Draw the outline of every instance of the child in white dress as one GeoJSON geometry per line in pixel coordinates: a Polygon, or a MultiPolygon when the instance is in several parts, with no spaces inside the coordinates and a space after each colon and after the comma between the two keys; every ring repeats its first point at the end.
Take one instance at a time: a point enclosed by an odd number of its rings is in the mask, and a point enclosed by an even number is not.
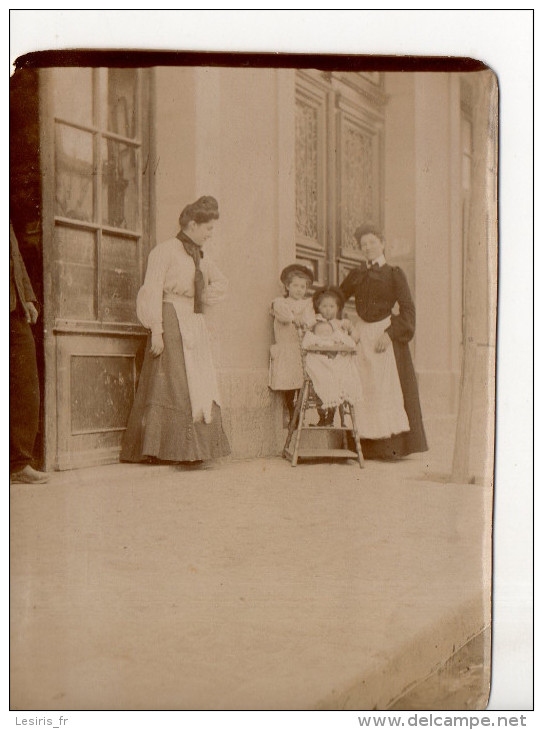
{"type": "Polygon", "coordinates": [[[313,298],[314,307],[316,311],[316,323],[304,337],[302,346],[306,353],[306,370],[311,379],[316,396],[320,402],[317,408],[319,419],[317,426],[329,426],[333,425],[336,408],[346,401],[352,404],[360,400],[362,391],[360,378],[355,361],[356,343],[350,335],[352,326],[349,320],[340,318],[343,306],[343,298],[340,291],[334,286],[316,292],[313,298]]]}
{"type": "Polygon", "coordinates": [[[274,318],[274,334],[275,342],[270,349],[269,388],[275,391],[282,391],[285,403],[289,413],[289,420],[292,419],[297,391],[302,387],[304,380],[299,339],[296,326],[308,328],[315,324],[315,315],[312,299],[307,297],[308,287],[313,283],[313,274],[310,269],[300,264],[295,263],[286,267],[281,273],[280,279],[285,288],[285,294],[273,300],[270,313],[274,318]]]}

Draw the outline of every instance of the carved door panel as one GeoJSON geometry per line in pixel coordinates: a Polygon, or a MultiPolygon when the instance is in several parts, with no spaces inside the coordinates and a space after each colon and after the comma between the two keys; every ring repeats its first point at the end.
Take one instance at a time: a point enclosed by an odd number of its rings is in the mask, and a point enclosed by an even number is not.
{"type": "Polygon", "coordinates": [[[45,68],[40,74],[45,305],[44,309],[46,377],[45,399],[46,467],[62,469],[116,461],[135,389],[137,356],[146,335],[136,317],[135,298],[142,281],[144,261],[149,250],[149,106],[151,98],[149,72],[137,69],[78,68],[45,68]]]}
{"type": "Polygon", "coordinates": [[[354,235],[356,229],[362,224],[382,225],[381,183],[382,147],[382,130],[380,120],[361,105],[339,93],[337,103],[336,145],[337,153],[337,235],[334,256],[336,264],[335,271],[335,283],[340,283],[345,277],[350,269],[361,261],[360,251],[354,235]]]}
{"type": "Polygon", "coordinates": [[[353,233],[361,223],[382,224],[382,182],[383,106],[385,101],[381,74],[327,73],[312,71],[298,71],[296,88],[296,243],[297,259],[314,270],[316,286],[340,283],[352,267],[357,265],[361,258],[353,233]]]}
{"type": "Polygon", "coordinates": [[[330,112],[331,90],[328,84],[323,79],[305,72],[299,72],[296,90],[296,108],[295,112],[296,128],[296,199],[296,240],[297,260],[310,268],[314,274],[316,287],[328,282],[328,252],[331,208],[328,201],[330,172],[328,142],[330,134],[330,112]]]}

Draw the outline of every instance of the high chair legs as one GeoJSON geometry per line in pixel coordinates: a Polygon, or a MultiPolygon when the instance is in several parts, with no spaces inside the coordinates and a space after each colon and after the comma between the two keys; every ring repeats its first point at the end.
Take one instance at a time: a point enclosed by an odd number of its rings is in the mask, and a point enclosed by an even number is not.
{"type": "Polygon", "coordinates": [[[283,457],[290,460],[292,466],[296,466],[299,458],[318,458],[322,457],[343,458],[356,458],[361,469],[364,465],[364,461],[356,421],[354,406],[346,401],[339,406],[340,427],[334,426],[333,421],[335,409],[327,409],[325,414],[314,397],[310,397],[311,387],[311,381],[306,379],[297,399],[293,416],[289,425],[288,433],[283,452],[283,457]],[[328,431],[341,431],[342,437],[342,448],[317,449],[313,448],[300,448],[301,436],[303,430],[316,432],[321,429],[328,431]],[[309,427],[305,425],[306,412],[308,408],[318,408],[320,417],[319,423],[309,427]],[[347,432],[350,432],[355,443],[356,453],[349,448],[347,439],[347,432]],[[351,420],[351,427],[345,424],[345,409],[351,420]],[[294,447],[291,453],[289,448],[295,431],[294,447]]]}
{"type": "Polygon", "coordinates": [[[344,449],[348,449],[347,432],[345,426],[345,412],[344,405],[342,404],[338,407],[340,418],[340,424],[342,429],[341,434],[342,432],[342,443],[344,449]]]}
{"type": "MultiPolygon", "coordinates": [[[[361,447],[360,439],[356,420],[354,404],[348,403],[349,411],[353,427],[352,431],[354,438],[355,442],[355,446],[357,453],[359,463],[362,469],[364,463],[364,459],[361,447]]],[[[346,435],[344,430],[344,437],[346,440],[346,435]]]]}
{"type": "Polygon", "coordinates": [[[305,413],[308,404],[309,386],[309,381],[306,380],[299,396],[297,404],[297,409],[299,413],[298,421],[296,429],[296,433],[294,447],[291,464],[293,466],[297,466],[301,433],[304,426],[305,417],[305,413]]]}

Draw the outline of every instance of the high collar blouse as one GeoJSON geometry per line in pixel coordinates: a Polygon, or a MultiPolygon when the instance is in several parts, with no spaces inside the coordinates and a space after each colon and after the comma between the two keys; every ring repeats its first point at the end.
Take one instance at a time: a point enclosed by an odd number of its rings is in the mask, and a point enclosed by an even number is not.
{"type": "MultiPolygon", "coordinates": [[[[194,287],[195,265],[191,256],[187,254],[181,242],[176,238],[172,238],[159,244],[150,252],[144,284],[138,293],[137,307],[138,317],[144,326],[154,331],[162,332],[162,308],[163,300],[173,297],[182,297],[193,302],[194,296],[194,287]]],[[[211,305],[224,299],[229,282],[207,254],[201,260],[200,267],[204,276],[205,286],[203,300],[205,305],[211,305]]]]}
{"type": "Polygon", "coordinates": [[[377,322],[391,316],[391,324],[386,330],[392,340],[397,340],[401,342],[409,342],[413,337],[415,330],[415,308],[404,272],[400,267],[387,265],[368,267],[366,262],[351,271],[340,286],[346,301],[354,295],[357,314],[365,322],[377,322]],[[399,309],[399,314],[393,314],[393,308],[397,302],[399,309]]]}

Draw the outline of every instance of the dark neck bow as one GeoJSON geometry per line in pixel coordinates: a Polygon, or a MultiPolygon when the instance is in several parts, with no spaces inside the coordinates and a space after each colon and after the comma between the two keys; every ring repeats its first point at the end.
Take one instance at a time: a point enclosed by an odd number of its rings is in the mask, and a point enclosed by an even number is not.
{"type": "Polygon", "coordinates": [[[194,288],[194,313],[203,313],[203,295],[205,287],[204,277],[200,265],[201,260],[203,257],[203,252],[199,246],[187,235],[183,231],[179,231],[176,237],[180,240],[187,254],[193,259],[195,267],[194,288]]]}
{"type": "Polygon", "coordinates": [[[380,266],[379,263],[362,262],[360,269],[361,270],[361,274],[365,279],[366,277],[370,280],[381,280],[384,274],[384,266],[380,266]]]}

